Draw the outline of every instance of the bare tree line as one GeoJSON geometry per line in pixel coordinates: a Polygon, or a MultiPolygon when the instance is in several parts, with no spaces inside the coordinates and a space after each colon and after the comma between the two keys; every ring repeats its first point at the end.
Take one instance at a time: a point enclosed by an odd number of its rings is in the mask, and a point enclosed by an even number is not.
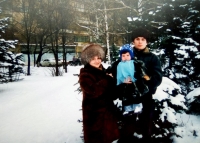
{"type": "Polygon", "coordinates": [[[96,42],[101,44],[105,46],[107,50],[107,54],[108,62],[110,62],[110,52],[109,47],[113,44],[121,44],[127,42],[126,36],[131,32],[128,28],[128,24],[127,17],[132,15],[138,16],[142,14],[146,11],[141,10],[142,4],[145,4],[149,1],[145,0],[85,0],[83,1],[77,0],[12,0],[8,0],[4,2],[7,9],[12,15],[12,28],[14,32],[9,34],[14,34],[14,38],[18,39],[20,43],[25,43],[26,45],[28,60],[28,64],[27,75],[30,75],[30,44],[36,44],[35,50],[39,47],[39,54],[37,58],[35,57],[34,64],[39,65],[42,55],[50,49],[53,53],[56,61],[56,75],[58,75],[58,46],[62,44],[63,50],[63,59],[66,63],[66,49],[65,45],[69,43],[74,43],[74,35],[79,34],[83,31],[87,32],[88,36],[90,36],[90,42],[96,42]],[[47,44],[50,45],[47,50],[47,44]]]}

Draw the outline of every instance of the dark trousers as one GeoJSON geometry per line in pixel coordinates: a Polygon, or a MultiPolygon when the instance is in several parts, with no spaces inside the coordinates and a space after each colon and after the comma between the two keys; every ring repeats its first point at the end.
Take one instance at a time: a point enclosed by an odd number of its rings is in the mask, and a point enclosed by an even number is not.
{"type": "MultiPolygon", "coordinates": [[[[140,122],[142,134],[144,139],[149,140],[151,139],[152,130],[153,122],[153,116],[155,108],[154,100],[152,98],[148,98],[144,100],[143,101],[143,110],[139,117],[141,119],[139,120],[140,122]]],[[[151,96],[153,95],[148,95],[151,96]]]]}
{"type": "Polygon", "coordinates": [[[136,115],[131,115],[133,116],[124,116],[122,120],[122,125],[120,131],[120,140],[119,138],[118,143],[131,143],[135,142],[135,137],[134,139],[133,133],[135,132],[136,128],[136,115]]]}
{"type": "Polygon", "coordinates": [[[154,100],[152,99],[152,95],[147,95],[143,100],[143,110],[141,114],[137,115],[127,116],[123,117],[123,124],[121,130],[121,136],[118,142],[119,143],[131,143],[135,142],[142,143],[151,143],[151,139],[153,120],[153,115],[155,106],[154,104],[154,100]],[[137,132],[138,134],[142,134],[143,138],[141,139],[139,139],[133,136],[134,132],[137,132]],[[138,121],[137,119],[138,116],[138,121]]]}

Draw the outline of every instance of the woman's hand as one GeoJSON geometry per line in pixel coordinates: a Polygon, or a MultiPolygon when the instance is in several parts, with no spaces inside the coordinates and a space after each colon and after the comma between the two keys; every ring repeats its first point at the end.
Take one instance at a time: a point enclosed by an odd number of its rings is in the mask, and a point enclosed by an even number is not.
{"type": "Polygon", "coordinates": [[[110,73],[111,74],[105,73],[108,75],[112,77],[114,76],[110,73]]]}

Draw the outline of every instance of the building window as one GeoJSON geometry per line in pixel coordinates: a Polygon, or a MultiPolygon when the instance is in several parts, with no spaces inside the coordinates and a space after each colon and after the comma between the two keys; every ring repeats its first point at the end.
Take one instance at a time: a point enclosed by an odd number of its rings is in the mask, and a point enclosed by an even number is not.
{"type": "Polygon", "coordinates": [[[89,36],[75,36],[74,38],[74,42],[90,42],[90,40],[89,36]]]}

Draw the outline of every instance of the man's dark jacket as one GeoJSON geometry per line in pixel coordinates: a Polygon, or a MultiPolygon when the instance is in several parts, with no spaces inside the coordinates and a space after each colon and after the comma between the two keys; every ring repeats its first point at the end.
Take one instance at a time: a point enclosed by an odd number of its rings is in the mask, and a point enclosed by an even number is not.
{"type": "Polygon", "coordinates": [[[148,48],[146,47],[145,49],[141,51],[137,51],[137,49],[134,49],[135,58],[138,60],[139,60],[143,61],[145,65],[147,70],[146,69],[146,73],[150,78],[150,80],[148,81],[146,81],[146,83],[148,86],[149,90],[149,94],[154,94],[156,91],[157,87],[161,84],[162,80],[162,72],[161,67],[160,60],[154,53],[150,52],[148,48]]]}

